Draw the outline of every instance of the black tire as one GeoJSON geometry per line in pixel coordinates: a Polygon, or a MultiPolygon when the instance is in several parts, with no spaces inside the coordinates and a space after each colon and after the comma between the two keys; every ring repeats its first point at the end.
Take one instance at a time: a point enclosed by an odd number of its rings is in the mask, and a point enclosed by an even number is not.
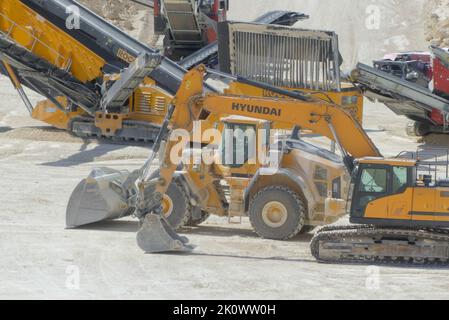
{"type": "Polygon", "coordinates": [[[173,205],[170,215],[166,216],[166,218],[170,225],[175,229],[179,229],[187,225],[191,218],[191,213],[189,200],[184,191],[182,187],[175,182],[172,182],[167,190],[166,197],[169,198],[173,205]]]}
{"type": "MultiPolygon", "coordinates": [[[[167,222],[176,230],[186,226],[191,217],[190,201],[182,186],[174,179],[170,185],[165,195],[171,203],[172,205],[171,213],[166,217],[167,222]]],[[[159,169],[150,175],[149,180],[159,176],[159,169]]],[[[148,194],[149,198],[154,191],[154,188],[149,188],[145,190],[145,194],[148,194]]]]}
{"type": "Polygon", "coordinates": [[[194,227],[199,225],[200,224],[204,223],[210,216],[210,213],[207,212],[202,210],[201,213],[201,218],[199,219],[193,219],[193,217],[190,217],[189,221],[187,222],[186,226],[194,227]]]}
{"type": "Polygon", "coordinates": [[[260,191],[252,198],[249,209],[249,215],[250,221],[256,233],[263,238],[277,240],[287,240],[297,235],[304,225],[306,213],[306,208],[303,200],[298,194],[289,188],[284,186],[272,186],[264,188],[260,191]],[[285,208],[287,212],[287,217],[284,223],[278,227],[272,227],[264,222],[263,213],[263,209],[268,203],[273,201],[280,202],[285,208]]]}
{"type": "Polygon", "coordinates": [[[302,234],[310,233],[312,231],[317,227],[314,226],[303,226],[299,233],[302,234]]]}

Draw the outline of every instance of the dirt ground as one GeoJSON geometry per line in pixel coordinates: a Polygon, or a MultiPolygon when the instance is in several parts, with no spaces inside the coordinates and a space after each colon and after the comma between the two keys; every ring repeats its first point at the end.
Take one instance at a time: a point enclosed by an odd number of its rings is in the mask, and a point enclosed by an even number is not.
{"type": "MultiPolygon", "coordinates": [[[[70,195],[77,183],[96,166],[132,169],[140,165],[148,152],[147,147],[118,145],[75,138],[64,132],[49,128],[29,117],[8,79],[0,76],[0,202],[3,208],[0,213],[0,299],[62,299],[66,298],[83,299],[261,299],[434,299],[449,298],[447,287],[448,269],[432,268],[375,267],[347,265],[325,265],[316,263],[309,251],[310,234],[300,236],[290,241],[282,242],[259,239],[251,229],[247,220],[240,224],[228,224],[226,220],[214,218],[197,228],[189,229],[184,233],[197,248],[192,254],[167,254],[145,255],[137,247],[135,241],[137,222],[131,219],[96,224],[83,229],[65,230],[65,209],[70,195]]],[[[366,104],[365,128],[385,155],[395,155],[403,150],[414,150],[420,144],[405,135],[404,128],[407,120],[396,116],[382,105],[366,104]]],[[[287,9],[299,9],[296,1],[285,1],[287,9]]],[[[311,1],[304,1],[309,4],[308,14],[315,8],[311,1]]],[[[29,93],[34,103],[40,98],[36,94],[29,93]]],[[[258,11],[263,9],[261,3],[272,6],[265,1],[259,1],[258,11]]],[[[360,51],[353,57],[359,57],[360,51]]]]}
{"type": "MultiPolygon", "coordinates": [[[[417,299],[449,298],[446,281],[449,271],[445,269],[418,269],[394,267],[371,268],[366,266],[336,265],[317,264],[309,252],[310,233],[285,242],[258,239],[246,219],[243,224],[228,224],[226,220],[216,218],[196,228],[184,232],[197,247],[193,254],[168,254],[144,255],[135,244],[136,221],[130,220],[107,222],[76,230],[65,230],[65,210],[70,194],[78,182],[97,166],[132,169],[141,164],[149,149],[142,146],[131,147],[82,140],[44,126],[40,123],[30,119],[8,80],[2,76],[0,80],[0,178],[0,202],[3,208],[0,215],[0,299],[28,298],[53,299],[71,298],[178,299],[264,299],[409,298],[417,299]],[[72,282],[74,274],[79,274],[79,288],[72,282]]],[[[404,149],[413,150],[418,144],[403,133],[406,120],[395,117],[383,106],[368,104],[365,117],[367,130],[385,154],[395,154],[404,149]]],[[[31,94],[34,102],[39,97],[31,94]]]]}

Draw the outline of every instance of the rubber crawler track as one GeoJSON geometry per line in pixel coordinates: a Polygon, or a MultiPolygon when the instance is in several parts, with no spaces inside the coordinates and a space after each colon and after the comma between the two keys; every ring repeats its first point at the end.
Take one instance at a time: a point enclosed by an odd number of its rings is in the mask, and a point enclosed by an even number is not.
{"type": "Polygon", "coordinates": [[[449,266],[449,257],[440,259],[432,258],[415,258],[407,256],[384,256],[362,255],[349,255],[342,252],[340,258],[331,259],[320,257],[319,247],[322,242],[339,240],[341,244],[347,246],[359,239],[387,237],[402,239],[412,238],[417,242],[421,240],[430,240],[447,246],[446,251],[449,252],[449,230],[443,229],[417,229],[395,228],[382,228],[369,225],[352,225],[348,226],[328,226],[324,227],[318,231],[312,240],[310,245],[312,254],[319,262],[328,263],[377,264],[386,264],[416,266],[449,266]],[[348,243],[340,241],[344,239],[349,239],[348,243]]]}

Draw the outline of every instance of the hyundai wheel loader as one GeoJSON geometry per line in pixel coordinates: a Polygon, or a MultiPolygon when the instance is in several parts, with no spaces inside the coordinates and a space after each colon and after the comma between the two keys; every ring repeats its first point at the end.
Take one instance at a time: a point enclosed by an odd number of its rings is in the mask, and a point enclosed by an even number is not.
{"type": "MultiPolygon", "coordinates": [[[[344,213],[344,201],[340,199],[329,200],[324,198],[340,197],[347,187],[342,161],[332,155],[306,145],[294,140],[280,148],[279,165],[275,170],[263,164],[251,164],[241,147],[226,149],[228,145],[226,131],[240,125],[247,129],[253,125],[253,130],[270,127],[270,123],[281,126],[296,126],[335,140],[332,130],[320,123],[321,116],[317,113],[313,120],[306,117],[315,105],[331,107],[330,103],[319,95],[294,92],[248,80],[246,83],[268,89],[282,98],[241,96],[229,94],[204,95],[204,86],[197,81],[204,81],[204,67],[200,67],[187,74],[183,81],[184,87],[175,98],[173,117],[167,119],[152,154],[157,154],[159,146],[163,146],[160,153],[162,164],[157,174],[149,174],[149,167],[153,159],[149,159],[143,168],[133,173],[121,172],[108,169],[97,169],[77,187],[70,200],[67,212],[68,221],[74,220],[78,223],[94,219],[119,218],[131,214],[143,218],[146,214],[139,213],[156,204],[164,218],[163,223],[168,228],[169,224],[164,214],[167,201],[166,196],[174,175],[183,159],[176,163],[170,159],[171,153],[180,142],[167,140],[169,130],[183,129],[191,133],[195,121],[207,123],[213,118],[217,119],[215,126],[221,128],[222,152],[215,153],[215,157],[233,155],[229,161],[217,161],[210,164],[199,164],[184,165],[180,168],[176,186],[184,181],[187,188],[183,190],[190,196],[192,211],[231,215],[242,215],[248,213],[257,232],[265,237],[275,239],[287,239],[298,233],[303,227],[333,222],[344,213]],[[160,193],[158,182],[169,176],[170,180],[163,183],[165,190],[160,193]],[[240,152],[244,159],[242,163],[236,164],[234,160],[240,152]],[[224,194],[223,182],[228,185],[229,195],[228,199],[224,194]],[[192,89],[199,95],[193,96],[192,89]],[[217,115],[225,115],[224,120],[217,115]],[[228,115],[241,116],[236,118],[228,115]]],[[[345,138],[353,140],[350,147],[355,155],[363,154],[378,155],[378,151],[373,145],[363,144],[365,134],[358,123],[346,112],[340,112],[337,126],[356,126],[357,134],[349,133],[345,138]]],[[[250,141],[251,137],[242,140],[229,137],[231,141],[237,140],[244,145],[260,144],[262,150],[270,148],[269,142],[250,141]]],[[[155,234],[162,235],[160,227],[155,234]]],[[[142,237],[141,243],[148,242],[142,237]]]]}
{"type": "MultiPolygon", "coordinates": [[[[220,153],[212,163],[182,163],[162,200],[163,213],[169,224],[175,228],[197,225],[206,220],[210,214],[229,217],[241,217],[249,214],[255,230],[262,237],[274,239],[288,239],[300,232],[306,232],[318,226],[336,221],[345,210],[329,214],[325,212],[325,199],[330,191],[337,197],[347,189],[349,178],[339,157],[328,151],[314,146],[298,139],[289,139],[281,145],[282,159],[278,173],[267,177],[261,173],[263,169],[260,163],[241,150],[241,145],[254,145],[254,154],[269,157],[271,139],[278,128],[291,128],[290,124],[259,120],[243,117],[229,116],[223,113],[208,113],[198,122],[191,139],[198,137],[201,146],[209,144],[212,149],[220,153]],[[212,145],[204,133],[213,128],[217,129],[220,134],[212,145]],[[262,216],[258,215],[256,206],[265,201],[266,194],[272,194],[272,200],[264,204],[265,212],[262,216]],[[270,186],[274,178],[284,182],[284,186],[279,190],[270,186]],[[239,137],[233,137],[223,133],[228,131],[245,132],[239,137]],[[284,194],[286,199],[284,203],[274,200],[278,194],[284,194]],[[233,159],[227,160],[225,155],[230,152],[235,155],[233,159]],[[256,133],[262,130],[267,133],[260,138],[256,133]],[[233,162],[234,158],[244,158],[239,164],[233,162]],[[245,134],[249,130],[249,136],[245,134]]],[[[90,201],[83,201],[77,196],[92,182],[95,186],[95,178],[105,173],[100,170],[95,170],[89,178],[78,186],[71,202],[79,203],[80,208],[76,205],[69,205],[66,222],[68,227],[76,227],[108,219],[117,219],[133,212],[120,210],[111,212],[107,210],[90,211],[90,201]]],[[[235,86],[244,86],[266,92],[270,91],[272,96],[281,96],[290,92],[246,79],[240,78],[230,85],[235,86]]],[[[107,171],[119,177],[128,173],[107,171]]],[[[193,153],[200,148],[184,148],[193,153]]]]}
{"type": "MultiPolygon", "coordinates": [[[[152,155],[140,170],[134,174],[122,176],[118,173],[107,172],[100,176],[92,176],[83,193],[76,192],[76,198],[86,206],[85,197],[102,197],[103,203],[123,213],[132,212],[141,222],[141,227],[137,234],[138,245],[146,252],[184,251],[193,249],[186,238],[176,234],[166,221],[161,204],[179,164],[172,161],[172,152],[180,142],[169,138],[171,130],[181,129],[193,130],[194,121],[200,120],[208,113],[232,114],[267,121],[282,122],[301,127],[334,140],[339,148],[346,168],[352,176],[352,186],[349,193],[351,225],[324,227],[316,233],[311,243],[312,254],[318,261],[330,263],[355,262],[384,262],[425,264],[445,264],[449,262],[449,233],[446,229],[449,225],[449,185],[446,179],[438,179],[439,169],[429,170],[428,175],[419,173],[431,167],[421,159],[407,159],[400,156],[393,158],[384,158],[359,124],[349,113],[336,104],[300,93],[284,92],[281,99],[229,95],[205,92],[203,87],[204,67],[198,67],[185,76],[161,131],[152,155]],[[160,169],[158,175],[150,174],[149,169],[156,152],[160,152],[160,169]]],[[[333,199],[329,193],[325,208],[330,212],[340,209],[341,199],[333,199]]],[[[281,190],[285,182],[274,179],[271,184],[281,190]]],[[[446,177],[449,170],[445,161],[446,177]]],[[[442,162],[434,162],[437,167],[442,162]]],[[[92,206],[98,211],[100,206],[92,206]]],[[[258,210],[265,210],[259,205],[258,210]]]]}

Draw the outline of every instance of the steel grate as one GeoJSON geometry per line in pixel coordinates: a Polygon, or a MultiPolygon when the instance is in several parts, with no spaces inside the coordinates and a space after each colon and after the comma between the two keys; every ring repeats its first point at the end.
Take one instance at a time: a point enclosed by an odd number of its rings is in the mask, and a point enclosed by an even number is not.
{"type": "Polygon", "coordinates": [[[229,23],[228,28],[230,53],[229,57],[232,73],[254,80],[282,87],[304,88],[314,90],[340,90],[340,69],[341,59],[338,48],[338,37],[336,33],[312,30],[307,30],[276,26],[268,26],[245,23],[229,23]]]}

